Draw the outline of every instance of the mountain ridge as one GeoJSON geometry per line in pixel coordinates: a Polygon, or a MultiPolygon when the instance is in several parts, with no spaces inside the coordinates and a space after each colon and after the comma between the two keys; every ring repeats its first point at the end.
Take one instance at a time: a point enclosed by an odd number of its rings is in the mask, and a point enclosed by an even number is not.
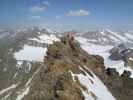
{"type": "MultiPolygon", "coordinates": [[[[15,37],[10,40],[4,40],[1,44],[3,48],[0,49],[2,53],[0,62],[1,66],[0,72],[1,76],[0,78],[2,79],[0,83],[2,87],[0,87],[0,99],[5,100],[24,100],[33,100],[36,98],[47,98],[48,97],[61,100],[64,98],[68,99],[70,94],[72,100],[76,98],[78,100],[75,96],[79,97],[79,100],[89,100],[85,98],[89,98],[91,100],[95,100],[96,98],[104,100],[108,94],[113,100],[113,96],[117,99],[124,100],[128,98],[128,97],[132,98],[132,94],[131,90],[133,85],[127,83],[132,83],[132,78],[129,77],[132,75],[132,70],[128,68],[124,68],[122,61],[116,62],[112,61],[108,59],[110,49],[113,48],[114,44],[109,44],[105,42],[104,44],[98,41],[104,37],[93,36],[93,31],[90,36],[87,32],[89,37],[94,37],[95,41],[91,41],[90,42],[91,38],[85,37],[84,34],[80,35],[77,33],[74,34],[74,41],[71,41],[66,35],[66,33],[50,33],[44,30],[43,31],[36,29],[25,31],[20,31],[15,35],[15,37]],[[22,59],[17,58],[14,54],[21,54],[22,59]],[[107,92],[97,92],[101,90],[107,92]],[[31,58],[29,59],[24,56],[28,56],[31,58]],[[43,51],[42,55],[39,53],[43,51]],[[128,91],[131,93],[127,94],[127,92],[128,91]],[[40,59],[41,57],[41,61],[37,61],[40,59]],[[64,85],[65,89],[62,89],[64,85]],[[89,90],[89,93],[85,92],[89,90]],[[70,85],[71,88],[67,87],[70,85]],[[7,44],[5,41],[7,41],[8,45],[7,44]],[[112,70],[112,66],[114,67],[112,70]],[[37,90],[36,92],[33,90],[37,90]],[[68,94],[67,96],[64,94],[68,94]],[[97,87],[98,89],[94,88],[97,87]],[[70,91],[67,93],[65,92],[70,91]],[[96,39],[99,38],[99,40],[96,39]]],[[[100,34],[96,33],[99,36],[104,36],[100,34]]]]}

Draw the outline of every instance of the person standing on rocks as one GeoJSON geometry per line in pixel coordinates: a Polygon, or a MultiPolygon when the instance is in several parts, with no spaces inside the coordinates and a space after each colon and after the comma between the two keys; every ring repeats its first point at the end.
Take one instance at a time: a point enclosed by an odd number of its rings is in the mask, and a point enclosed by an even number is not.
{"type": "Polygon", "coordinates": [[[75,33],[71,32],[67,34],[67,37],[71,43],[72,42],[74,41],[74,34],[75,33]]]}

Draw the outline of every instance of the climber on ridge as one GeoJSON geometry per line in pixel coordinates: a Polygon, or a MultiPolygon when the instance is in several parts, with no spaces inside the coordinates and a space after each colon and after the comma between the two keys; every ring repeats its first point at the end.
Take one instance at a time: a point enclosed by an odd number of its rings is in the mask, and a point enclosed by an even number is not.
{"type": "Polygon", "coordinates": [[[74,41],[74,33],[70,32],[66,33],[64,37],[61,38],[61,40],[65,45],[68,41],[69,43],[69,44],[74,41]]]}
{"type": "Polygon", "coordinates": [[[70,40],[68,41],[72,41],[70,42],[74,41],[74,33],[72,32],[68,33],[67,34],[67,38],[70,40]]]}

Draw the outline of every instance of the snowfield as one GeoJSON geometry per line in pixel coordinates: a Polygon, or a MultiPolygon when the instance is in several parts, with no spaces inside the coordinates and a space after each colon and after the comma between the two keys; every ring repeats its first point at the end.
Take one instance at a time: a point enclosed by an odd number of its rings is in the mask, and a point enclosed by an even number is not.
{"type": "Polygon", "coordinates": [[[43,62],[44,57],[46,54],[47,48],[37,47],[32,46],[24,45],[23,49],[18,52],[17,51],[14,55],[17,60],[23,60],[32,61],[36,61],[43,62]]]}
{"type": "MultiPolygon", "coordinates": [[[[23,49],[18,52],[17,51],[14,55],[17,60],[22,61],[20,60],[32,61],[36,61],[43,62],[44,57],[46,54],[47,48],[39,47],[32,46],[26,45],[24,45],[23,49]]],[[[39,36],[37,37],[39,38],[33,38],[29,39],[40,43],[51,44],[55,41],[59,41],[61,40],[54,35],[50,35],[44,34],[39,36]]]]}
{"type": "Polygon", "coordinates": [[[106,68],[115,68],[118,73],[119,71],[119,75],[123,74],[124,70],[129,71],[131,72],[131,76],[129,77],[133,78],[133,70],[130,66],[126,67],[124,67],[124,62],[122,61],[113,61],[108,58],[110,54],[109,55],[109,50],[114,47],[111,45],[103,45],[105,46],[101,45],[100,45],[89,43],[87,39],[82,37],[76,37],[76,40],[80,42],[78,43],[80,43],[82,48],[87,52],[90,54],[99,55],[103,57],[104,59],[104,63],[106,68]]]}
{"type": "Polygon", "coordinates": [[[61,41],[54,35],[49,35],[45,34],[40,36],[37,38],[33,38],[29,40],[33,40],[40,43],[51,44],[55,41],[61,41]]]}
{"type": "Polygon", "coordinates": [[[127,41],[127,38],[117,34],[116,32],[112,32],[111,30],[107,29],[105,29],[118,39],[122,40],[123,41],[127,41]]]}
{"type": "Polygon", "coordinates": [[[126,35],[125,33],[126,37],[127,37],[132,40],[133,40],[133,34],[131,34],[127,33],[126,35]]]}

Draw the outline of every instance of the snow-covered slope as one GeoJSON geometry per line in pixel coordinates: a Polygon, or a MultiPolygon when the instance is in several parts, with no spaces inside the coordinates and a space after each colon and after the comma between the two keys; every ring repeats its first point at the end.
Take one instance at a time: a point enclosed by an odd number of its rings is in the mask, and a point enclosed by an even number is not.
{"type": "Polygon", "coordinates": [[[16,59],[18,60],[22,60],[33,61],[38,61],[43,62],[44,57],[46,54],[47,48],[37,47],[32,46],[24,45],[23,49],[18,52],[17,52],[14,54],[16,59]]]}
{"type": "Polygon", "coordinates": [[[80,71],[81,69],[86,75],[81,74],[83,73],[78,74],[74,74],[71,72],[72,77],[73,75],[73,79],[74,81],[74,77],[77,76],[81,84],[87,88],[87,89],[86,91],[82,90],[82,92],[85,98],[85,100],[115,100],[115,99],[106,87],[96,75],[90,70],[85,66],[83,66],[87,69],[85,70],[89,70],[93,76],[93,77],[89,75],[86,71],[79,66],[80,67],[80,71]]]}
{"type": "Polygon", "coordinates": [[[32,45],[24,44],[23,49],[21,49],[18,53],[17,51],[14,55],[17,60],[21,60],[34,61],[38,61],[43,62],[44,57],[46,53],[47,49],[46,47],[47,45],[51,44],[55,41],[60,41],[59,38],[58,38],[53,34],[47,34],[38,32],[38,36],[31,38],[29,38],[29,41],[32,40],[32,45]],[[36,46],[34,42],[41,44],[45,44],[46,45],[45,47],[42,47],[36,46]]]}
{"type": "Polygon", "coordinates": [[[114,32],[108,29],[105,29],[101,31],[88,32],[80,34],[82,36],[88,38],[88,41],[92,43],[106,45],[116,45],[114,44],[125,42],[129,44],[133,44],[133,33],[129,32],[114,32]]]}
{"type": "Polygon", "coordinates": [[[80,42],[82,48],[90,54],[99,55],[103,57],[104,59],[104,63],[106,68],[117,68],[115,69],[119,72],[120,76],[124,71],[125,70],[130,71],[132,73],[131,77],[133,78],[133,70],[130,66],[126,67],[124,67],[124,62],[122,61],[113,61],[108,58],[110,54],[109,55],[109,51],[112,47],[113,49],[113,45],[104,45],[92,43],[89,42],[89,39],[85,38],[80,36],[81,37],[76,37],[76,40],[80,42]]]}
{"type": "Polygon", "coordinates": [[[55,41],[59,41],[59,40],[56,36],[52,34],[51,35],[43,34],[45,35],[41,35],[36,38],[29,39],[40,43],[51,44],[55,41]]]}

